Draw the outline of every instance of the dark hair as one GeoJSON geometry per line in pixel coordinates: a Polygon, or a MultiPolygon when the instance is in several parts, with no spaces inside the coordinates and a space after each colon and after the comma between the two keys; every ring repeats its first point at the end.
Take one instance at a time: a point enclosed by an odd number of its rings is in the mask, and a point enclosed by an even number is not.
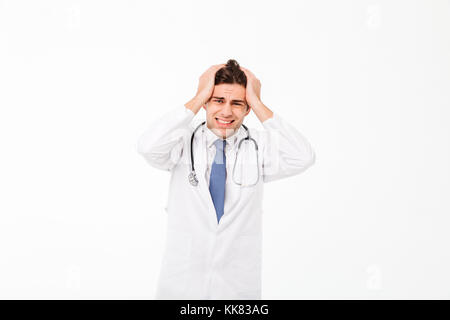
{"type": "MultiPolygon", "coordinates": [[[[233,59],[229,59],[226,64],[226,66],[218,70],[215,75],[215,86],[223,83],[232,84],[239,84],[246,88],[247,84],[247,78],[245,74],[241,69],[237,61],[233,59]]],[[[247,103],[247,110],[249,107],[247,103]]]]}

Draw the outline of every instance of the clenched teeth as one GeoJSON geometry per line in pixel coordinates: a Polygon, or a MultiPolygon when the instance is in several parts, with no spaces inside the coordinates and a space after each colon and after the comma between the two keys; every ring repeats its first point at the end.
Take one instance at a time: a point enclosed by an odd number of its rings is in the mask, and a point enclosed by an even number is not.
{"type": "Polygon", "coordinates": [[[228,121],[224,121],[220,119],[216,118],[216,119],[219,123],[228,124],[233,122],[235,120],[228,121]]]}

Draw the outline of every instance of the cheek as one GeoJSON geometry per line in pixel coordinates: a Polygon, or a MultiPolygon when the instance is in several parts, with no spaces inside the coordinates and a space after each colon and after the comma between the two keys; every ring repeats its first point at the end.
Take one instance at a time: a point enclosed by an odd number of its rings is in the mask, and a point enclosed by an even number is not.
{"type": "Polygon", "coordinates": [[[234,114],[235,118],[240,119],[241,119],[245,116],[245,112],[235,112],[234,114]]]}
{"type": "Polygon", "coordinates": [[[214,117],[214,115],[216,111],[214,110],[212,109],[214,108],[209,108],[205,111],[207,112],[207,116],[210,117],[214,117]]]}
{"type": "Polygon", "coordinates": [[[216,113],[220,111],[220,108],[216,107],[211,105],[207,110],[207,112],[210,116],[214,116],[216,113]]]}

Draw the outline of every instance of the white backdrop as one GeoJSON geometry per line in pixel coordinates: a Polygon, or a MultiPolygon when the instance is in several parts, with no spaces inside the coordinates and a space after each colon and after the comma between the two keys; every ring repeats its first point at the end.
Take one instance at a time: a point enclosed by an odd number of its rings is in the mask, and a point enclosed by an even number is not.
{"type": "MultiPolygon", "coordinates": [[[[0,298],[153,299],[165,233],[165,207],[170,173],[151,168],[135,150],[137,139],[152,121],[174,106],[186,104],[196,92],[198,77],[210,66],[232,58],[255,73],[262,83],[261,100],[272,110],[290,120],[311,143],[316,153],[316,164],[300,175],[266,184],[264,206],[263,299],[332,299],[450,298],[450,215],[450,134],[449,123],[450,89],[450,1],[431,1],[193,1],[30,1],[2,0],[0,10],[0,298]]],[[[263,128],[252,112],[245,120],[250,127],[263,128]]],[[[202,109],[196,117],[205,117],[202,109]]]]}

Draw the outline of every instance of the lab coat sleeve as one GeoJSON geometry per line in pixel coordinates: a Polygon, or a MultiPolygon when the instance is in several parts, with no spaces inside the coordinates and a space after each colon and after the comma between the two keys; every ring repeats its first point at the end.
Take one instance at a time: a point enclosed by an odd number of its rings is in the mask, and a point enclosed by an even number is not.
{"type": "Polygon", "coordinates": [[[159,119],[153,122],[150,126],[139,138],[136,146],[137,152],[143,156],[150,165],[156,168],[169,171],[173,169],[176,164],[180,161],[183,151],[184,141],[190,134],[191,129],[190,124],[195,115],[192,111],[184,106],[178,106],[171,110],[159,119]]]}
{"type": "Polygon", "coordinates": [[[294,127],[276,113],[274,113],[272,118],[265,120],[262,124],[265,130],[263,131],[264,135],[263,160],[263,182],[269,182],[295,175],[304,171],[315,163],[315,153],[312,147],[305,137],[294,127]]]}

